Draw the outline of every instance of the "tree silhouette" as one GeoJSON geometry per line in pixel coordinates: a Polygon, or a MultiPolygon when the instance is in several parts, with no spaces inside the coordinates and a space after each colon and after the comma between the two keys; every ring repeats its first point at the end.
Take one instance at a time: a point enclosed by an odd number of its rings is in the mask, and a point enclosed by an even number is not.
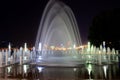
{"type": "Polygon", "coordinates": [[[89,34],[88,38],[91,43],[97,46],[99,45],[104,41],[106,42],[106,46],[108,46],[112,48],[114,47],[115,49],[119,49],[120,51],[120,28],[119,30],[120,26],[120,9],[118,8],[116,9],[114,9],[106,11],[103,12],[94,17],[93,20],[92,24],[89,29],[89,34]]]}

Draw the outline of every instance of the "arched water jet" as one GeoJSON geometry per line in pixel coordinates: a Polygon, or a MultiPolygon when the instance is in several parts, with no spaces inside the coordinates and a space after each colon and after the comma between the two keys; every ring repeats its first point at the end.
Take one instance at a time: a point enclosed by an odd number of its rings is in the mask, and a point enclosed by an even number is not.
{"type": "Polygon", "coordinates": [[[81,39],[77,23],[76,24],[76,20],[73,13],[71,9],[63,3],[59,1],[51,0],[50,0],[47,5],[43,13],[43,14],[40,24],[38,31],[37,37],[35,45],[36,49],[40,48],[39,47],[39,43],[41,43],[41,51],[43,55],[43,50],[47,50],[43,47],[48,46],[46,47],[54,46],[58,47],[62,45],[65,47],[68,47],[67,43],[70,42],[70,45],[68,46],[73,46],[74,44],[79,45],[83,44],[81,43],[81,39]]]}

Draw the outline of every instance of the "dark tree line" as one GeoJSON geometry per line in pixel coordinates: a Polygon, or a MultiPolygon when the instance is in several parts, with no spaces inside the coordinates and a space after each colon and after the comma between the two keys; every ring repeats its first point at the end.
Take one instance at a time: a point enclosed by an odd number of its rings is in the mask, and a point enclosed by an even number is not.
{"type": "Polygon", "coordinates": [[[103,40],[104,41],[106,42],[106,46],[110,46],[111,48],[115,47],[113,48],[118,49],[120,50],[120,28],[119,30],[120,26],[120,9],[118,8],[116,9],[114,9],[106,11],[101,12],[101,13],[94,17],[92,24],[89,29],[89,34],[88,38],[91,43],[97,46],[101,44],[103,40]]]}

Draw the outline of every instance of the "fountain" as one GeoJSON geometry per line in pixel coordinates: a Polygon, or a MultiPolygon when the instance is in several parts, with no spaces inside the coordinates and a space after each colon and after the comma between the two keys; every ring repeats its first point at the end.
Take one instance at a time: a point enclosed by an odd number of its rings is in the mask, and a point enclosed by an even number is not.
{"type": "Polygon", "coordinates": [[[118,58],[119,54],[118,51],[113,48],[112,50],[108,47],[105,46],[105,41],[102,42],[104,43],[99,46],[101,47],[96,47],[92,45],[91,44],[89,41],[87,45],[82,45],[81,39],[79,31],[75,18],[71,9],[63,3],[59,1],[50,0],[47,5],[43,14],[40,25],[38,31],[35,47],[34,46],[31,50],[27,47],[27,43],[24,44],[24,48],[20,47],[20,49],[13,48],[12,49],[10,44],[8,45],[8,49],[2,50],[0,50],[0,67],[2,67],[17,63],[19,63],[19,65],[22,65],[27,63],[32,64],[43,66],[57,66],[62,67],[60,66],[66,67],[64,66],[70,67],[74,67],[86,64],[96,64],[100,65],[107,64],[112,64],[117,62],[118,63],[119,62],[118,58]]]}
{"type": "MultiPolygon", "coordinates": [[[[44,10],[40,24],[38,31],[35,45],[35,49],[37,50],[39,54],[38,57],[40,61],[37,62],[43,62],[37,64],[49,65],[62,66],[60,65],[67,66],[75,66],[79,64],[90,63],[97,63],[100,65],[102,65],[102,63],[107,62],[110,64],[111,62],[110,58],[111,56],[111,52],[108,47],[107,51],[105,48],[105,42],[102,43],[104,44],[99,47],[101,48],[96,48],[95,46],[91,46],[90,42],[88,42],[88,44],[87,48],[83,49],[81,45],[82,45],[81,39],[78,27],[76,20],[72,11],[68,6],[61,2],[60,1],[50,0],[44,10]]],[[[115,53],[115,51],[114,49],[112,53],[115,53]]]]}
{"type": "Polygon", "coordinates": [[[59,1],[50,0],[47,5],[43,13],[43,14],[39,28],[37,36],[36,43],[35,45],[36,49],[39,49],[39,44],[41,44],[42,55],[43,55],[48,56],[47,52],[46,55],[44,51],[46,51],[49,49],[47,48],[62,47],[66,47],[71,46],[71,48],[74,44],[76,45],[80,45],[82,44],[80,35],[78,30],[79,30],[73,13],[71,9],[63,3],[59,1]]]}
{"type": "Polygon", "coordinates": [[[40,56],[45,60],[47,60],[49,61],[53,59],[54,62],[62,62],[65,60],[70,61],[68,60],[72,60],[73,56],[76,57],[78,52],[78,50],[76,50],[74,48],[77,46],[82,45],[81,39],[78,27],[76,20],[72,11],[68,6],[61,2],[60,1],[50,0],[47,5],[43,13],[43,14],[38,31],[37,36],[36,42],[35,45],[36,50],[40,52],[39,55],[40,56]],[[74,49],[75,50],[71,50],[73,49],[74,49]],[[62,59],[63,61],[61,61],[62,59]],[[67,49],[68,48],[70,49],[67,49]]]}
{"type": "Polygon", "coordinates": [[[13,80],[13,78],[11,77],[18,78],[38,79],[43,79],[47,80],[49,79],[53,80],[60,79],[67,79],[71,80],[76,79],[104,79],[112,79],[119,76],[117,71],[119,70],[119,67],[115,64],[119,62],[118,57],[119,56],[118,51],[113,48],[114,49],[111,49],[105,45],[105,41],[102,42],[104,43],[100,45],[100,47],[93,46],[89,41],[87,45],[82,45],[81,39],[78,27],[73,13],[71,9],[63,3],[59,1],[50,0],[47,5],[43,14],[40,25],[39,27],[35,45],[36,46],[31,49],[27,47],[27,43],[25,43],[23,49],[21,46],[18,50],[18,48],[11,48],[11,45],[9,44],[7,49],[0,50],[0,79],[4,76],[6,80],[9,75],[13,80]],[[13,53],[11,55],[11,53],[13,49],[13,53]]]}

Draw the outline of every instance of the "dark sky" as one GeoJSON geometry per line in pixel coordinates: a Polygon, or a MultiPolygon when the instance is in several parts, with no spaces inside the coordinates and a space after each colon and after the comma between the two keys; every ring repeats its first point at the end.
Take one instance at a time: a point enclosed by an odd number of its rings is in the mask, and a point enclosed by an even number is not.
{"type": "MultiPolygon", "coordinates": [[[[22,46],[26,41],[28,44],[28,46],[33,46],[35,42],[37,31],[37,30],[39,26],[42,14],[46,4],[47,4],[48,0],[9,0],[7,1],[1,2],[1,11],[0,32],[0,43],[4,41],[6,41],[10,42],[14,45],[17,45],[22,46]]],[[[60,0],[62,1],[66,4],[72,9],[75,16],[77,20],[78,26],[79,26],[82,39],[82,42],[85,43],[87,42],[87,38],[89,26],[91,25],[93,17],[95,16],[102,11],[109,10],[107,9],[119,8],[120,6],[120,1],[118,0],[60,0]]]]}

